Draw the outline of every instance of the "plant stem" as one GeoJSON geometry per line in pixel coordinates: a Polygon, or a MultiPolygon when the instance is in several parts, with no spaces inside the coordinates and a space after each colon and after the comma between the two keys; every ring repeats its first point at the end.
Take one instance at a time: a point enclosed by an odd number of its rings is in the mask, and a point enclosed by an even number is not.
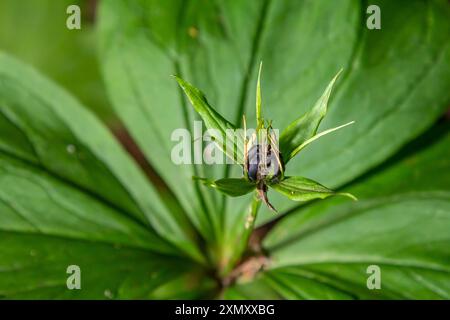
{"type": "Polygon", "coordinates": [[[243,227],[244,227],[243,231],[241,235],[240,240],[238,243],[237,250],[235,250],[229,265],[233,267],[237,261],[241,258],[248,246],[249,239],[251,234],[254,229],[254,227],[257,216],[258,211],[261,205],[261,201],[256,193],[255,194],[250,204],[247,209],[247,214],[245,223],[243,227]]]}
{"type": "Polygon", "coordinates": [[[255,222],[257,217],[257,214],[261,205],[261,200],[257,194],[255,194],[252,201],[249,206],[248,209],[248,213],[244,227],[244,231],[242,237],[243,237],[243,241],[241,242],[242,248],[241,247],[242,250],[239,255],[240,255],[244,252],[248,245],[248,243],[250,236],[254,229],[255,222]]]}

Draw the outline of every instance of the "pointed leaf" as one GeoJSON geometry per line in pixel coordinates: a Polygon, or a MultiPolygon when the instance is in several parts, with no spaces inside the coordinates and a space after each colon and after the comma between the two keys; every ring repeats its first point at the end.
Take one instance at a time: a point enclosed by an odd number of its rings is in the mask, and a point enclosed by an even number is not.
{"type": "Polygon", "coordinates": [[[196,111],[201,117],[205,125],[209,129],[213,129],[217,131],[217,134],[212,135],[213,139],[218,146],[228,158],[239,164],[243,164],[244,155],[243,154],[243,135],[234,136],[237,132],[235,126],[225,119],[215,110],[211,107],[203,93],[186,81],[180,78],[175,76],[176,79],[196,111]]]}
{"type": "Polygon", "coordinates": [[[74,98],[61,88],[28,66],[5,54],[0,52],[0,140],[0,151],[24,161],[59,179],[75,186],[86,193],[98,197],[100,201],[107,203],[153,230],[185,252],[197,257],[201,255],[193,241],[195,231],[182,210],[170,211],[160,197],[155,187],[150,184],[140,169],[104,125],[74,98]]]}
{"type": "Polygon", "coordinates": [[[321,137],[338,130],[354,123],[356,121],[352,121],[350,122],[345,124],[334,128],[328,129],[317,134],[303,142],[302,144],[297,147],[288,155],[288,159],[290,159],[294,157],[302,150],[308,145],[321,137]]]}
{"type": "Polygon", "coordinates": [[[259,129],[263,127],[263,120],[261,106],[262,102],[261,95],[261,89],[260,82],[262,67],[262,62],[261,60],[259,68],[257,84],[256,91],[256,113],[257,129],[259,129]]]}
{"type": "Polygon", "coordinates": [[[293,122],[281,133],[280,140],[280,150],[285,158],[285,164],[296,154],[295,150],[315,135],[322,120],[326,116],[328,101],[332,90],[336,80],[343,70],[341,69],[330,82],[321,96],[317,101],[311,110],[293,122]]]}
{"type": "Polygon", "coordinates": [[[216,180],[211,180],[204,178],[193,177],[198,180],[199,180],[205,185],[214,188],[223,193],[229,196],[233,197],[237,197],[242,196],[249,193],[255,189],[256,185],[248,181],[243,178],[227,178],[216,180]]]}
{"type": "Polygon", "coordinates": [[[285,179],[278,183],[270,185],[270,187],[294,201],[307,201],[315,199],[323,199],[335,195],[341,195],[349,197],[356,201],[356,199],[353,195],[346,193],[337,193],[310,179],[302,177],[286,177],[285,179]]]}

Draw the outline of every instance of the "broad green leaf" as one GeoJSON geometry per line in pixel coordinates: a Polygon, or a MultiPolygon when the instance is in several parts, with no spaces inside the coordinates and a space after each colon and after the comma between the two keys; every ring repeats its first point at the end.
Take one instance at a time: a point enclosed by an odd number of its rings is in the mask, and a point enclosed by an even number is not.
{"type": "Polygon", "coordinates": [[[327,283],[322,281],[323,277],[295,268],[289,268],[296,272],[292,275],[282,269],[268,270],[261,272],[254,276],[254,279],[241,280],[226,289],[223,294],[223,298],[228,299],[254,300],[255,299],[313,299],[350,299],[355,298],[352,294],[340,290],[327,283]]]}
{"type": "MultiPolygon", "coordinates": [[[[141,299],[153,297],[156,291],[167,282],[188,273],[195,274],[195,269],[191,262],[178,257],[176,259],[165,256],[159,256],[145,250],[139,249],[124,245],[49,236],[42,233],[24,233],[10,232],[1,230],[0,234],[1,238],[0,245],[1,258],[0,263],[0,298],[7,299],[141,299]],[[69,276],[66,269],[72,265],[80,266],[81,276],[81,290],[69,290],[66,283],[69,276]],[[139,277],[139,282],[135,281],[139,277]]],[[[191,277],[191,284],[179,285],[178,290],[186,290],[192,288],[192,294],[201,292],[191,287],[200,288],[196,283],[195,278],[191,277]]],[[[175,297],[178,291],[174,291],[175,297]]]]}
{"type": "Polygon", "coordinates": [[[307,141],[315,136],[319,126],[327,111],[328,102],[335,83],[342,71],[342,68],[330,82],[320,98],[316,102],[310,111],[300,117],[293,122],[282,131],[279,142],[280,144],[280,150],[284,157],[285,164],[298,153],[301,149],[297,149],[303,146],[307,141]]]}
{"type": "MultiPolygon", "coordinates": [[[[180,256],[179,251],[138,221],[75,186],[53,176],[35,165],[31,165],[0,153],[0,298],[15,299],[93,299],[144,298],[155,297],[155,293],[163,284],[187,273],[194,275],[200,269],[180,256]],[[68,290],[66,282],[70,275],[66,271],[70,265],[79,266],[81,271],[81,290],[68,290]],[[155,252],[165,253],[163,257],[155,252]]],[[[192,282],[187,286],[179,286],[179,290],[186,290],[193,286],[192,282]]]]}
{"type": "Polygon", "coordinates": [[[287,272],[283,272],[283,270],[269,271],[262,275],[262,278],[269,287],[279,294],[285,299],[307,299],[311,300],[322,299],[345,300],[353,298],[353,296],[347,292],[341,291],[330,285],[321,281],[321,278],[296,269],[297,273],[293,276],[287,272]]]}
{"type": "Polygon", "coordinates": [[[269,276],[296,294],[290,298],[312,297],[320,299],[329,298],[327,290],[317,290],[318,286],[326,286],[349,298],[450,299],[450,235],[448,231],[450,227],[450,194],[446,192],[428,192],[369,200],[329,208],[320,214],[312,215],[304,212],[296,233],[292,233],[293,221],[288,217],[275,227],[280,231],[291,235],[281,242],[275,242],[270,237],[265,240],[265,247],[270,253],[271,260],[269,276]],[[369,290],[366,284],[368,276],[367,268],[373,264],[381,269],[381,290],[369,290]],[[311,284],[305,286],[305,280],[311,284]]]}
{"type": "Polygon", "coordinates": [[[278,183],[270,185],[271,188],[282,194],[292,200],[297,201],[307,201],[315,199],[324,199],[331,196],[336,195],[341,195],[349,197],[355,200],[357,199],[350,194],[346,193],[337,193],[334,191],[325,187],[317,182],[307,178],[301,177],[295,176],[297,177],[287,177],[278,183]]]}
{"type": "MultiPolygon", "coordinates": [[[[199,259],[198,250],[192,240],[192,230],[182,212],[169,211],[160,199],[156,190],[147,182],[146,178],[105,127],[89,112],[82,107],[74,98],[27,66],[0,52],[0,121],[2,125],[0,132],[0,151],[24,161],[57,178],[67,184],[95,197],[145,225],[189,254],[199,259]],[[10,136],[18,137],[11,141],[10,136]]],[[[94,214],[90,211],[85,213],[94,214]]]]}
{"type": "Polygon", "coordinates": [[[203,178],[195,178],[200,181],[205,185],[214,188],[223,193],[229,196],[233,197],[237,197],[242,196],[249,193],[255,189],[256,185],[250,182],[243,178],[227,178],[216,180],[216,181],[203,178]]]}
{"type": "Polygon", "coordinates": [[[270,300],[280,299],[283,297],[279,294],[262,279],[258,279],[250,282],[239,283],[229,287],[224,291],[221,298],[231,300],[270,300]]]}
{"type": "Polygon", "coordinates": [[[177,276],[170,279],[165,283],[154,290],[151,293],[148,297],[151,299],[165,300],[172,299],[203,299],[212,297],[217,290],[217,283],[211,278],[207,278],[202,274],[194,270],[189,273],[188,272],[180,273],[179,271],[177,276]]]}
{"type": "Polygon", "coordinates": [[[404,147],[399,154],[390,159],[382,165],[356,181],[345,189],[361,198],[370,198],[404,193],[414,191],[447,190],[450,185],[450,123],[446,122],[441,125],[436,126],[418,139],[404,147]]]}
{"type": "Polygon", "coordinates": [[[47,235],[64,238],[103,242],[153,250],[153,251],[174,253],[174,249],[140,223],[108,204],[100,201],[93,195],[87,194],[75,186],[53,177],[49,174],[35,166],[26,164],[9,156],[0,153],[0,200],[1,232],[11,232],[28,234],[47,235]]]}
{"type": "Polygon", "coordinates": [[[203,93],[186,81],[178,77],[175,78],[189,99],[196,112],[200,115],[204,123],[207,128],[215,131],[212,135],[213,140],[227,157],[235,163],[243,165],[244,161],[244,157],[243,153],[244,149],[244,138],[243,134],[237,134],[236,127],[224,118],[209,105],[203,93]]]}

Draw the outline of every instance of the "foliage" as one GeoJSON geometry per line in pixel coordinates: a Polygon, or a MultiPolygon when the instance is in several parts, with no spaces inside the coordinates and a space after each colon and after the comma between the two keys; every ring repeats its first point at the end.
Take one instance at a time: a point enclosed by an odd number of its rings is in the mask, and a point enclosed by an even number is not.
{"type": "MultiPolygon", "coordinates": [[[[450,140],[448,120],[436,125],[450,103],[450,47],[448,43],[450,6],[447,1],[375,1],[382,11],[382,30],[367,30],[365,23],[366,1],[188,1],[118,0],[101,2],[98,13],[99,61],[108,95],[114,110],[160,178],[160,185],[151,181],[100,120],[65,90],[9,54],[0,53],[0,298],[231,298],[344,299],[450,298],[450,193],[450,140]],[[288,163],[288,170],[307,178],[288,178],[276,186],[281,193],[289,193],[300,183],[318,181],[338,192],[356,194],[359,202],[345,201],[339,196],[300,205],[270,191],[271,201],[280,213],[276,216],[262,206],[255,222],[258,205],[250,194],[237,198],[223,196],[202,183],[219,188],[230,188],[219,180],[242,177],[241,166],[174,165],[171,161],[171,131],[190,126],[198,117],[171,74],[190,81],[207,94],[224,127],[238,127],[244,113],[259,124],[262,118],[260,107],[254,108],[258,61],[264,61],[264,75],[261,84],[265,114],[276,121],[277,127],[285,128],[280,145],[284,153],[295,155],[298,147],[316,133],[356,120],[355,124],[316,141],[288,163]],[[327,116],[322,121],[323,109],[310,109],[339,69],[344,69],[329,100],[327,116]],[[75,263],[82,269],[82,290],[68,290],[66,268],[75,263]],[[382,270],[382,290],[367,290],[367,266],[378,265],[382,270]],[[253,226],[274,226],[256,247],[248,246],[253,226]],[[241,266],[252,262],[253,272],[239,272],[241,266]],[[208,177],[212,180],[192,180],[192,176],[208,177]],[[265,224],[276,217],[276,223],[265,224]]],[[[207,102],[195,89],[199,103],[207,102]]],[[[84,90],[71,88],[77,95],[84,90]]]]}

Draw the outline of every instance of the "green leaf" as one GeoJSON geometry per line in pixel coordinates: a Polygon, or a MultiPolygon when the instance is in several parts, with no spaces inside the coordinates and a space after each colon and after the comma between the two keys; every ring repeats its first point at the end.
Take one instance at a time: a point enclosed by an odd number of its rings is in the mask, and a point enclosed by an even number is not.
{"type": "Polygon", "coordinates": [[[274,300],[280,299],[283,297],[279,294],[262,279],[256,279],[250,282],[239,283],[229,287],[224,290],[222,298],[229,300],[256,300],[254,299],[263,300],[271,299],[274,300]]]}
{"type": "Polygon", "coordinates": [[[354,123],[354,121],[352,121],[348,123],[334,128],[328,129],[317,134],[308,139],[303,142],[293,150],[292,151],[292,152],[287,155],[288,160],[294,157],[302,150],[308,145],[321,137],[338,130],[354,123]]]}
{"type": "Polygon", "coordinates": [[[0,230],[4,232],[18,232],[28,234],[40,234],[102,242],[131,246],[159,251],[173,253],[174,249],[140,223],[108,204],[100,201],[93,195],[87,194],[75,186],[66,183],[54,177],[35,166],[27,164],[12,157],[0,153],[0,200],[2,223],[0,230]]]}
{"type": "Polygon", "coordinates": [[[194,274],[198,267],[181,256],[179,250],[170,245],[146,226],[112,206],[100,200],[94,195],[85,192],[77,187],[47,173],[38,167],[0,153],[0,237],[0,297],[11,299],[71,299],[145,298],[154,295],[158,288],[168,281],[187,273],[194,274]],[[78,265],[81,271],[81,290],[67,290],[66,281],[70,275],[66,271],[70,265],[78,265]],[[138,277],[140,282],[133,281],[138,277]]]}
{"type": "MultiPolygon", "coordinates": [[[[174,258],[152,254],[148,251],[127,246],[84,240],[56,237],[38,233],[21,233],[0,231],[1,238],[0,249],[2,258],[0,262],[0,298],[7,299],[138,299],[151,298],[166,282],[189,273],[195,275],[195,268],[190,261],[178,257],[174,258]],[[81,275],[81,290],[68,290],[66,282],[70,275],[66,271],[70,265],[76,265],[80,267],[81,275]],[[134,281],[139,277],[139,282],[134,281]]],[[[178,286],[178,290],[187,290],[191,288],[191,292],[200,294],[200,290],[192,289],[197,283],[195,279],[191,277],[191,285],[178,286]]]]}
{"type": "Polygon", "coordinates": [[[337,193],[310,179],[302,177],[287,177],[280,182],[275,184],[271,184],[270,187],[292,200],[297,201],[307,201],[315,199],[324,199],[331,196],[336,195],[342,195],[357,200],[354,196],[348,193],[337,193]]]}
{"type": "Polygon", "coordinates": [[[180,86],[186,94],[195,110],[201,117],[207,129],[215,130],[212,136],[213,140],[227,157],[236,163],[243,165],[244,161],[243,149],[244,143],[244,138],[243,134],[234,135],[237,134],[236,127],[225,119],[209,105],[203,93],[189,83],[179,77],[175,77],[180,86]]]}
{"type": "Polygon", "coordinates": [[[342,68],[330,82],[321,96],[314,105],[312,109],[291,123],[287,128],[282,131],[279,142],[280,144],[280,150],[284,157],[285,164],[292,158],[303,148],[307,145],[308,140],[314,137],[322,120],[326,116],[328,103],[332,90],[337,79],[342,72],[342,68]]]}
{"type": "Polygon", "coordinates": [[[296,299],[300,300],[304,299],[317,300],[331,299],[336,300],[348,300],[353,296],[337,289],[332,286],[322,282],[320,277],[315,277],[305,272],[302,272],[296,269],[297,273],[293,276],[287,272],[282,272],[285,270],[281,269],[280,270],[270,271],[267,272],[261,277],[270,289],[271,288],[285,299],[296,299]]]}
{"type": "Polygon", "coordinates": [[[167,279],[168,281],[161,286],[157,288],[148,297],[151,299],[165,300],[174,299],[204,299],[213,296],[217,289],[217,284],[213,279],[204,277],[204,273],[195,272],[184,272],[171,279],[167,279]]]}
{"type": "Polygon", "coordinates": [[[263,128],[264,124],[262,115],[261,104],[262,104],[261,100],[261,87],[260,82],[262,67],[262,62],[260,62],[260,66],[259,68],[257,84],[256,91],[256,117],[257,129],[263,128]]]}
{"type": "Polygon", "coordinates": [[[289,298],[312,298],[320,299],[335,298],[338,293],[344,298],[368,299],[372,298],[419,299],[450,299],[450,267],[448,258],[450,254],[450,235],[448,231],[450,227],[450,194],[446,192],[431,192],[429,193],[418,193],[364,201],[333,207],[313,216],[306,211],[299,215],[288,217],[275,227],[275,232],[287,234],[287,238],[280,242],[269,236],[264,243],[266,249],[270,252],[271,262],[268,276],[276,279],[294,295],[289,298]],[[368,290],[366,283],[369,276],[367,268],[373,264],[381,268],[381,290],[368,290]],[[334,296],[329,296],[330,289],[334,292],[334,296]],[[329,290],[317,290],[326,286],[329,290]]]}
{"type": "Polygon", "coordinates": [[[193,230],[183,212],[169,211],[161,200],[155,188],[148,183],[145,176],[103,125],[75,99],[30,68],[0,52],[0,121],[3,125],[0,131],[0,151],[30,164],[70,185],[74,186],[80,190],[95,197],[136,220],[153,230],[188,254],[200,260],[200,254],[193,241],[194,237],[193,230]],[[10,136],[18,137],[11,141],[10,136]]]}
{"type": "Polygon", "coordinates": [[[296,269],[296,274],[293,275],[283,271],[281,268],[274,271],[269,270],[262,273],[258,274],[256,278],[249,282],[238,283],[228,288],[224,293],[224,297],[227,299],[255,300],[253,299],[293,299],[297,300],[310,299],[348,299],[353,297],[347,293],[340,291],[327,284],[320,281],[320,277],[317,277],[317,281],[305,272],[302,272],[296,269]],[[302,278],[299,274],[304,275],[302,278]]]}
{"type": "Polygon", "coordinates": [[[195,179],[199,180],[205,185],[214,188],[223,193],[229,196],[233,197],[237,197],[242,196],[249,193],[255,189],[256,185],[250,182],[243,178],[225,178],[214,181],[215,180],[210,180],[203,178],[196,178],[195,179]]]}
{"type": "Polygon", "coordinates": [[[361,198],[372,198],[382,196],[405,193],[413,191],[423,191],[446,190],[450,184],[450,123],[444,122],[442,125],[436,126],[418,139],[407,145],[397,155],[390,159],[380,167],[376,168],[347,187],[346,191],[356,194],[361,198]]]}

